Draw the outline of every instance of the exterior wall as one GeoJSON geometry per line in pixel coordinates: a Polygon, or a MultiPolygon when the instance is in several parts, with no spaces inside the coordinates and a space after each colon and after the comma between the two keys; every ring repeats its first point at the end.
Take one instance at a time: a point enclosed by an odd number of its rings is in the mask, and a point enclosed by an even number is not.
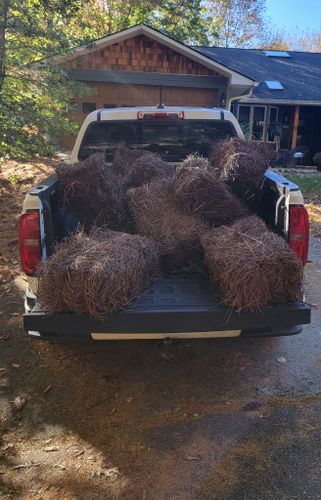
{"type": "Polygon", "coordinates": [[[122,71],[137,71],[167,73],[213,76],[219,76],[219,74],[195,62],[165,46],[143,35],[140,35],[109,46],[103,49],[94,51],[71,60],[68,65],[69,69],[100,69],[122,71]]]}
{"type": "MultiPolygon", "coordinates": [[[[79,119],[83,118],[82,105],[83,102],[94,103],[96,108],[108,107],[135,106],[150,105],[152,106],[160,104],[160,90],[159,86],[143,85],[133,85],[93,82],[86,82],[87,85],[95,90],[95,94],[85,97],[77,99],[76,110],[76,115],[79,119]]],[[[163,102],[165,105],[192,106],[198,106],[213,107],[218,104],[218,91],[214,89],[180,88],[173,87],[163,87],[162,91],[163,97],[163,102]]]]}
{"type": "MultiPolygon", "coordinates": [[[[68,60],[65,66],[67,70],[95,70],[110,71],[119,76],[118,81],[125,79],[124,83],[112,83],[105,81],[84,81],[85,84],[94,89],[95,93],[83,98],[77,98],[71,108],[69,115],[81,124],[86,116],[86,108],[98,109],[104,107],[158,105],[160,101],[160,84],[163,88],[163,104],[168,105],[206,107],[219,106],[219,92],[226,92],[221,86],[227,87],[227,79],[218,73],[143,35],[139,35],[101,49],[94,50],[85,55],[68,60]],[[159,76],[157,84],[148,84],[145,79],[139,84],[126,82],[133,71],[137,74],[152,73],[159,76]],[[173,79],[176,74],[180,82],[176,86],[176,81],[170,86],[161,80],[164,74],[173,79]],[[187,78],[195,79],[192,85],[184,85],[183,80],[187,78]],[[215,87],[215,77],[219,77],[217,82],[215,87]]],[[[66,148],[72,148],[75,138],[68,136],[61,139],[61,145],[66,148]]],[[[81,82],[81,78],[73,76],[81,82]]]]}

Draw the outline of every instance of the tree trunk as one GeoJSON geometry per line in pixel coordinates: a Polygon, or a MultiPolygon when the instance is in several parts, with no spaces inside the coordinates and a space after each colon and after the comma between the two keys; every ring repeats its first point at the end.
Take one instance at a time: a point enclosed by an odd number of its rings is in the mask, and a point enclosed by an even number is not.
{"type": "Polygon", "coordinates": [[[1,95],[5,76],[6,66],[6,32],[8,19],[9,5],[9,0],[0,0],[0,103],[1,101],[1,95]]]}

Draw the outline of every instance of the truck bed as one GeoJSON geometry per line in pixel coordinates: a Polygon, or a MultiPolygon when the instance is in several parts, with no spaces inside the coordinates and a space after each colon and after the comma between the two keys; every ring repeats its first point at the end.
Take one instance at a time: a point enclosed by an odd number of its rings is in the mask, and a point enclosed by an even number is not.
{"type": "Polygon", "coordinates": [[[49,339],[75,339],[83,338],[92,339],[91,334],[109,334],[109,338],[137,338],[137,331],[141,334],[150,334],[150,338],[175,337],[175,333],[185,333],[184,337],[192,336],[193,332],[222,332],[212,336],[228,336],[225,331],[239,332],[243,335],[289,335],[301,332],[301,326],[310,322],[311,308],[303,302],[268,306],[256,312],[246,310],[238,311],[221,304],[215,287],[204,277],[184,275],[161,278],[153,288],[125,309],[109,316],[102,320],[93,319],[86,315],[77,315],[73,313],[48,314],[41,310],[40,304],[35,304],[32,310],[24,315],[24,327],[34,335],[49,339]]]}

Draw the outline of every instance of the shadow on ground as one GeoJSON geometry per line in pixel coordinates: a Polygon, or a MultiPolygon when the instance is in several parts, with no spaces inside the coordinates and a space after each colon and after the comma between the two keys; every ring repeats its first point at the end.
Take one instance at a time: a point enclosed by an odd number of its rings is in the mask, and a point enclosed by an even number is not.
{"type": "MultiPolygon", "coordinates": [[[[307,269],[308,299],[315,304],[313,323],[300,336],[277,339],[244,340],[240,339],[185,341],[167,344],[149,341],[107,342],[75,345],[63,344],[49,344],[27,338],[20,327],[21,291],[13,281],[10,291],[2,297],[0,321],[0,369],[0,385],[1,447],[0,486],[1,498],[150,499],[217,499],[319,498],[321,384],[320,313],[319,279],[321,267],[318,256],[307,269]]],[[[320,255],[320,244],[315,241],[315,256],[320,255]]]]}

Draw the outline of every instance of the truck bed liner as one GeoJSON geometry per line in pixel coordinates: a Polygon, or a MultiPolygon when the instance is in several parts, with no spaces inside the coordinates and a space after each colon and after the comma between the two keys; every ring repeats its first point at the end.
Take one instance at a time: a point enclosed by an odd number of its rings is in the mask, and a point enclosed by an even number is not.
{"type": "Polygon", "coordinates": [[[268,306],[257,312],[245,310],[239,312],[221,304],[215,289],[207,279],[193,276],[172,276],[158,281],[153,288],[124,310],[111,315],[102,321],[93,319],[86,315],[77,315],[73,313],[48,314],[42,311],[38,303],[31,312],[24,315],[24,326],[26,330],[38,331],[48,333],[58,332],[63,335],[74,335],[87,334],[92,332],[131,333],[137,332],[146,333],[197,332],[228,330],[253,330],[257,329],[261,331],[310,323],[310,306],[303,302],[268,306]]]}

